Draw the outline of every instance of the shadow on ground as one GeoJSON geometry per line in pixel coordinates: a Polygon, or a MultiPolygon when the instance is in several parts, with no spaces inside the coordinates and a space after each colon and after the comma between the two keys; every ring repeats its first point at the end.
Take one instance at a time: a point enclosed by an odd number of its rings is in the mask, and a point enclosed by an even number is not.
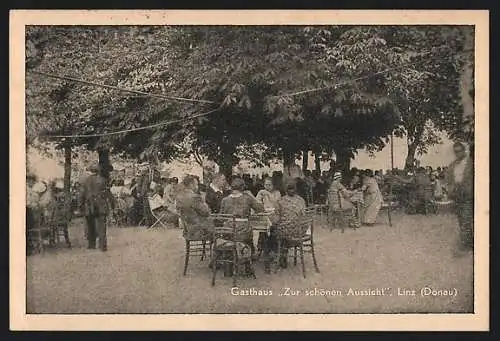
{"type": "Polygon", "coordinates": [[[266,275],[261,263],[256,264],[257,279],[244,279],[239,281],[238,288],[273,291],[271,296],[236,296],[231,293],[232,279],[219,276],[215,288],[210,285],[211,273],[206,260],[192,259],[187,277],[182,276],[184,245],[180,230],[147,231],[139,228],[109,228],[109,251],[105,253],[95,250],[87,250],[83,236],[83,222],[74,220],[70,229],[73,247],[70,251],[61,246],[44,254],[27,257],[27,313],[56,313],[60,314],[85,313],[356,313],[430,313],[473,312],[473,254],[458,258],[452,258],[456,219],[448,213],[429,216],[409,216],[397,213],[394,217],[394,226],[389,228],[385,222],[373,227],[363,227],[359,230],[327,231],[320,220],[316,232],[317,255],[321,274],[314,273],[310,256],[306,254],[307,278],[303,279],[300,268],[292,265],[276,274],[266,275]],[[426,287],[437,290],[452,290],[456,296],[421,296],[421,289],[426,287]],[[386,292],[385,296],[357,296],[348,294],[377,288],[386,292]],[[415,296],[398,296],[398,288],[407,292],[415,291],[415,296]],[[317,288],[316,295],[307,295],[308,291],[317,288]],[[288,287],[295,295],[285,295],[288,287]],[[321,295],[321,290],[329,291],[327,295],[321,295]]]}

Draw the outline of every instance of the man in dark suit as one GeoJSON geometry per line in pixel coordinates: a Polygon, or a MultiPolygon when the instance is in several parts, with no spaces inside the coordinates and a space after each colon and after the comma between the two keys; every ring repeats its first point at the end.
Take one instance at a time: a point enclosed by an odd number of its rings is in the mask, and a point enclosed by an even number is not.
{"type": "Polygon", "coordinates": [[[473,160],[466,153],[465,145],[457,141],[453,147],[456,158],[456,160],[452,162],[448,168],[447,178],[448,192],[451,198],[454,202],[459,225],[459,251],[469,251],[473,250],[474,242],[474,167],[473,160]]]}
{"type": "Polygon", "coordinates": [[[114,201],[113,197],[109,189],[107,181],[100,166],[95,165],[90,168],[90,170],[93,174],[87,177],[82,185],[81,194],[81,202],[84,206],[83,211],[86,217],[88,246],[89,249],[96,249],[96,237],[99,241],[99,248],[103,251],[107,251],[106,223],[106,219],[110,209],[113,209],[114,201]]]}
{"type": "Polygon", "coordinates": [[[224,198],[227,185],[225,174],[219,173],[214,178],[210,185],[207,188],[205,200],[211,211],[211,213],[219,213],[222,200],[224,198]]]}
{"type": "Polygon", "coordinates": [[[204,240],[210,238],[210,225],[207,220],[210,214],[208,205],[203,201],[201,196],[198,192],[198,180],[193,176],[187,175],[183,182],[184,191],[177,196],[176,207],[184,226],[184,230],[183,233],[186,240],[204,240]]]}

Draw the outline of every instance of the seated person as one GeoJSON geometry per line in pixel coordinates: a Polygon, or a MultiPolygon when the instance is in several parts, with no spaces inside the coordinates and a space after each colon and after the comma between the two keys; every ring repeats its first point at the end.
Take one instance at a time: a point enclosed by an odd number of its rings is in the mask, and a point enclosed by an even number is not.
{"type": "Polygon", "coordinates": [[[225,194],[227,183],[226,176],[222,173],[218,173],[214,178],[206,190],[206,202],[210,208],[212,213],[219,213],[220,211],[221,202],[225,194]]]}
{"type": "Polygon", "coordinates": [[[154,211],[159,210],[164,208],[163,192],[163,188],[159,185],[155,185],[152,195],[149,198],[149,204],[152,211],[154,211]]]}
{"type": "Polygon", "coordinates": [[[210,214],[210,210],[207,204],[202,199],[200,194],[198,194],[198,181],[194,176],[188,175],[182,180],[183,187],[183,191],[177,195],[176,207],[183,223],[183,235],[186,240],[208,240],[212,238],[211,229],[212,225],[207,219],[210,214]]]}
{"type": "Polygon", "coordinates": [[[444,187],[440,179],[439,180],[439,175],[437,171],[436,171],[431,174],[431,178],[430,178],[433,189],[433,199],[438,201],[444,198],[444,187]]]}
{"type": "Polygon", "coordinates": [[[277,219],[277,223],[276,227],[272,229],[268,247],[271,250],[275,249],[277,238],[281,240],[282,245],[279,263],[281,267],[287,267],[287,238],[293,238],[300,237],[307,231],[302,231],[301,227],[297,223],[300,219],[305,216],[305,211],[306,205],[305,200],[296,194],[296,185],[294,181],[288,181],[286,185],[286,195],[281,198],[278,202],[276,211],[277,219]]]}
{"type": "Polygon", "coordinates": [[[172,211],[165,201],[163,197],[164,191],[162,185],[156,185],[154,189],[153,195],[148,198],[150,208],[155,215],[160,218],[162,222],[165,222],[174,225],[178,225],[178,217],[176,213],[172,211]]]}
{"type": "Polygon", "coordinates": [[[424,167],[418,167],[413,180],[412,185],[410,191],[410,197],[409,204],[406,211],[407,214],[425,213],[425,207],[433,198],[433,186],[430,177],[428,176],[424,167]]]}
{"type": "MultiPolygon", "coordinates": [[[[255,274],[251,264],[251,259],[255,253],[255,247],[253,241],[253,230],[249,220],[252,210],[256,213],[264,212],[264,206],[258,202],[250,191],[245,189],[245,181],[237,176],[231,183],[231,193],[226,197],[221,200],[220,214],[230,214],[236,216],[236,221],[234,241],[236,242],[236,247],[237,257],[241,263],[238,267],[239,271],[246,275],[255,274]],[[246,266],[241,266],[243,264],[246,266]]],[[[233,244],[222,237],[218,243],[223,249],[225,244],[229,246],[233,244]]],[[[225,272],[230,274],[233,271],[231,267],[226,267],[225,272]]],[[[221,257],[228,257],[230,254],[225,254],[221,257]]]]}
{"type": "Polygon", "coordinates": [[[278,202],[281,198],[281,194],[278,190],[274,189],[273,182],[271,178],[266,178],[264,181],[264,189],[260,190],[257,194],[256,199],[259,203],[263,204],[265,211],[274,211],[278,202]]]}
{"type": "Polygon", "coordinates": [[[347,190],[342,184],[343,176],[341,171],[334,172],[333,181],[328,190],[328,215],[329,223],[331,224],[330,229],[335,228],[339,228],[343,229],[348,226],[355,228],[359,227],[360,223],[360,214],[359,205],[357,205],[363,201],[363,195],[361,190],[347,190]]]}
{"type": "Polygon", "coordinates": [[[124,196],[124,188],[125,188],[124,184],[124,180],[120,179],[117,179],[113,184],[110,189],[111,192],[115,198],[119,198],[123,196],[124,196]]]}
{"type": "Polygon", "coordinates": [[[248,220],[251,214],[252,210],[257,213],[264,212],[264,206],[256,200],[250,192],[246,191],[244,193],[245,184],[244,180],[240,178],[235,178],[231,184],[231,194],[228,196],[222,199],[220,213],[225,214],[232,214],[238,218],[236,229],[236,233],[235,240],[247,243],[251,246],[253,252],[252,228],[248,220]]]}

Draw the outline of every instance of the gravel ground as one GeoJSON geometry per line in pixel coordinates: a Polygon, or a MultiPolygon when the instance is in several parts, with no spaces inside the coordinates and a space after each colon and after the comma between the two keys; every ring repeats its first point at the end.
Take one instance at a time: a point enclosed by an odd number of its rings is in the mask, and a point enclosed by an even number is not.
{"type": "Polygon", "coordinates": [[[27,313],[83,314],[88,313],[328,313],[429,313],[473,312],[473,258],[471,253],[456,259],[451,255],[455,238],[456,218],[448,213],[430,216],[412,216],[396,213],[393,219],[393,227],[388,227],[382,214],[378,225],[357,230],[329,231],[323,228],[325,224],[319,221],[315,232],[318,264],[322,273],[315,273],[310,255],[306,254],[307,279],[303,279],[300,268],[292,265],[276,274],[266,275],[262,263],[256,263],[257,279],[239,279],[238,288],[272,291],[272,295],[233,295],[231,291],[232,280],[219,275],[215,288],[210,285],[211,273],[207,262],[192,258],[187,277],[182,276],[184,245],[180,230],[173,229],[150,231],[134,227],[108,229],[108,253],[86,249],[86,242],[83,238],[83,222],[75,219],[70,229],[73,247],[70,251],[62,246],[44,254],[27,257],[27,313]],[[453,296],[421,296],[421,288],[452,290],[453,296]],[[372,289],[384,290],[385,296],[366,295],[360,296],[350,294],[372,289]],[[411,293],[414,289],[415,295],[398,295],[398,289],[411,293]],[[323,296],[321,290],[330,290],[323,296]]]}

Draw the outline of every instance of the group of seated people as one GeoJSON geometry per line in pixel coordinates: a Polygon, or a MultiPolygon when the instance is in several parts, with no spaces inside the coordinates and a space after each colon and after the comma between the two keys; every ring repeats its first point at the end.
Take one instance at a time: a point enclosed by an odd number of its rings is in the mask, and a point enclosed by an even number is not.
{"type": "MultiPolygon", "coordinates": [[[[218,174],[202,195],[199,190],[199,183],[197,178],[188,175],[182,182],[182,191],[177,197],[177,209],[183,224],[185,238],[191,240],[212,239],[213,225],[208,220],[211,213],[217,213],[235,216],[235,241],[250,249],[250,255],[255,255],[255,247],[252,227],[249,219],[252,214],[268,212],[270,221],[272,225],[270,229],[270,236],[262,246],[266,254],[277,251],[272,241],[278,238],[285,239],[295,234],[302,234],[306,231],[297,231],[292,223],[305,214],[306,201],[296,193],[296,181],[290,181],[285,184],[286,192],[282,197],[280,192],[274,188],[272,178],[265,178],[264,183],[264,188],[259,190],[255,196],[246,186],[244,179],[240,177],[234,177],[229,185],[224,174],[218,174]]],[[[279,257],[280,266],[286,267],[286,249],[282,248],[279,257]]],[[[271,258],[266,258],[266,271],[269,271],[271,258]]]]}
{"type": "Polygon", "coordinates": [[[65,214],[64,184],[62,179],[56,179],[49,181],[38,180],[34,174],[27,174],[27,181],[26,201],[27,253],[30,254],[34,251],[35,246],[31,237],[34,230],[40,228],[45,228],[41,233],[48,233],[49,246],[54,246],[56,241],[56,233],[58,233],[58,229],[62,231],[64,235],[65,241],[68,247],[72,246],[69,238],[66,213],[65,214]]]}
{"type": "Polygon", "coordinates": [[[383,187],[383,192],[387,193],[391,191],[396,199],[405,210],[407,214],[426,213],[428,207],[434,208],[433,203],[438,202],[448,202],[448,194],[446,176],[447,171],[446,167],[439,167],[435,171],[429,166],[425,168],[421,167],[416,168],[414,172],[409,172],[396,169],[388,172],[384,177],[383,187]]]}

